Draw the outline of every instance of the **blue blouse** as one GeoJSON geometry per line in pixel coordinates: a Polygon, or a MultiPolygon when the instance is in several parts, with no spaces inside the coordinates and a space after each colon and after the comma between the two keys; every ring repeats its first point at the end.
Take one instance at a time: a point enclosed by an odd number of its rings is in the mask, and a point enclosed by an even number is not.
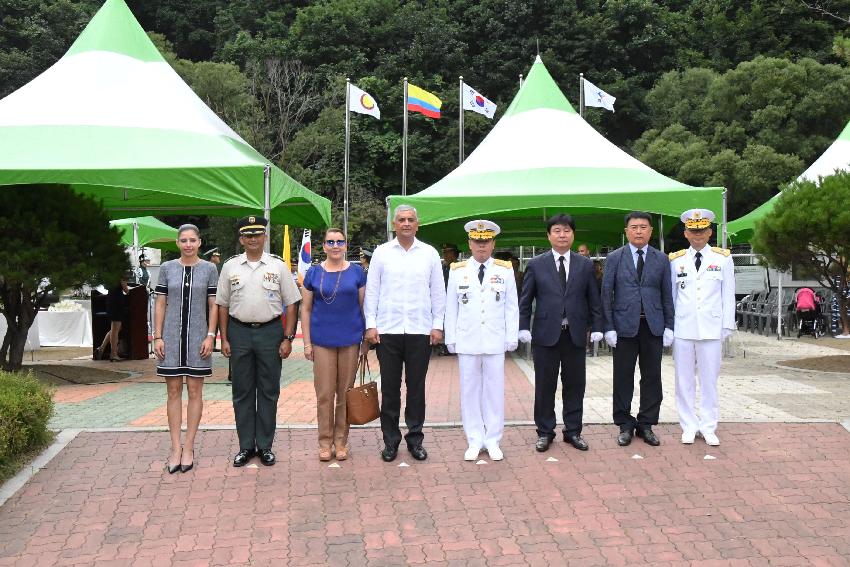
{"type": "Polygon", "coordinates": [[[360,343],[365,331],[365,322],[359,300],[359,289],[366,285],[366,276],[360,264],[350,263],[348,268],[340,272],[328,272],[320,265],[311,266],[305,275],[303,287],[314,293],[310,320],[311,342],[319,346],[331,348],[348,346],[360,343]]]}

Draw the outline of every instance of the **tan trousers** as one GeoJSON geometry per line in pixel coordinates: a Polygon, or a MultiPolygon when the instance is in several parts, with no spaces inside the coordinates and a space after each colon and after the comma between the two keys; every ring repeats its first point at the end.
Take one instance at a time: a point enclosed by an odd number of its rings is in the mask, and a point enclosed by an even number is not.
{"type": "Polygon", "coordinates": [[[358,363],[359,343],[351,346],[332,348],[313,345],[314,363],[314,383],[317,400],[317,413],[319,449],[329,449],[334,445],[338,450],[347,446],[349,428],[346,412],[346,391],[353,385],[358,363]]]}

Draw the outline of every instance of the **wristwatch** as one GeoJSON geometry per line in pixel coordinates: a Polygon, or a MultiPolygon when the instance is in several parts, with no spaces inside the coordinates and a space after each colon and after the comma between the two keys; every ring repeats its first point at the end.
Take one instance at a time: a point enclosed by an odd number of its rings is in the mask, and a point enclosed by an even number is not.
{"type": "Polygon", "coordinates": [[[288,335],[284,336],[284,340],[288,340],[289,342],[293,342],[296,336],[295,334],[291,334],[293,335],[288,335]]]}

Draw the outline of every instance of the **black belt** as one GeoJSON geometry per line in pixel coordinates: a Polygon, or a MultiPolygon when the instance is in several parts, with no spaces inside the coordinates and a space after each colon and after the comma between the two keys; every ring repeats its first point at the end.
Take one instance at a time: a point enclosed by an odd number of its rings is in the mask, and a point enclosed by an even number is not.
{"type": "Polygon", "coordinates": [[[244,322],[239,320],[232,316],[230,316],[230,320],[242,326],[252,328],[258,328],[263,327],[269,325],[273,323],[280,323],[280,316],[274,318],[268,321],[264,322],[244,322]]]}

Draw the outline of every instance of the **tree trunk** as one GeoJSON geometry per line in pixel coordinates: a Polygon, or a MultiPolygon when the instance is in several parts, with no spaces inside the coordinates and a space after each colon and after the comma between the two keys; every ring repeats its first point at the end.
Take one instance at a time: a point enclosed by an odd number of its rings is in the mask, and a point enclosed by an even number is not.
{"type": "Polygon", "coordinates": [[[6,336],[4,337],[2,349],[2,369],[11,372],[20,370],[22,366],[22,361],[28,333],[31,323],[26,325],[24,330],[19,329],[17,325],[14,326],[7,315],[7,322],[8,326],[6,336]]]}
{"type": "Polygon", "coordinates": [[[838,294],[838,300],[839,312],[843,335],[850,335],[850,316],[847,311],[848,307],[848,300],[845,292],[838,294]]]}
{"type": "Polygon", "coordinates": [[[36,309],[30,301],[30,290],[20,285],[2,286],[3,304],[3,311],[7,324],[7,331],[0,349],[0,367],[7,371],[19,371],[22,365],[24,351],[29,330],[37,313],[36,309]]]}

